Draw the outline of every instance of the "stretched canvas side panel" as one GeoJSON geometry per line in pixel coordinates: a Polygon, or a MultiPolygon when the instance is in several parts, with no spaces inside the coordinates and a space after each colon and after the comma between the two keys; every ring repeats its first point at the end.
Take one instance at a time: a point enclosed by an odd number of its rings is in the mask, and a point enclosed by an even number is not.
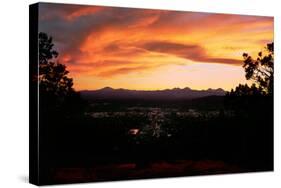
{"type": "Polygon", "coordinates": [[[39,137],[38,130],[39,132],[38,122],[39,118],[38,113],[38,87],[37,80],[34,76],[38,75],[38,41],[37,37],[38,33],[38,4],[33,4],[29,6],[29,179],[30,183],[38,185],[39,183],[39,137]]]}

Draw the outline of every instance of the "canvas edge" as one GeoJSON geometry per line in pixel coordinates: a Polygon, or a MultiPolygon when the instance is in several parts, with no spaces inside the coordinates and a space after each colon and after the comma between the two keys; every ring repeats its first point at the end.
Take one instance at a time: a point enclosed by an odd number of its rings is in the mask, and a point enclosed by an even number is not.
{"type": "Polygon", "coordinates": [[[29,5],[29,183],[37,185],[40,185],[39,166],[39,126],[38,121],[39,123],[38,110],[38,84],[34,84],[33,80],[32,75],[38,75],[38,38],[37,40],[38,32],[38,23],[39,3],[29,5]]]}

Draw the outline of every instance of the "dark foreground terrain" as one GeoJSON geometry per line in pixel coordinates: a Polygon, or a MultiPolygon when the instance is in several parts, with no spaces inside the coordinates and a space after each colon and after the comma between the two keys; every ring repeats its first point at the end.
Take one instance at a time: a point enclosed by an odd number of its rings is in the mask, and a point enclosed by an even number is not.
{"type": "Polygon", "coordinates": [[[103,164],[97,164],[97,165],[85,168],[77,167],[70,167],[58,168],[54,169],[54,180],[59,183],[83,182],[96,181],[101,181],[129,179],[148,178],[176,177],[181,176],[188,176],[212,174],[217,174],[236,173],[247,172],[247,170],[237,166],[225,163],[221,161],[201,160],[203,161],[181,160],[167,161],[156,161],[148,163],[146,166],[140,167],[135,163],[109,164],[111,163],[103,164]]]}
{"type": "Polygon", "coordinates": [[[80,114],[62,117],[59,113],[56,118],[48,118],[45,114],[41,124],[42,129],[40,150],[41,162],[40,167],[46,178],[41,181],[48,184],[130,179],[168,177],[194,175],[218,174],[244,172],[269,171],[273,170],[273,107],[272,98],[235,98],[229,99],[223,96],[211,96],[207,97],[189,100],[170,101],[152,100],[89,100],[86,110],[80,114]]]}

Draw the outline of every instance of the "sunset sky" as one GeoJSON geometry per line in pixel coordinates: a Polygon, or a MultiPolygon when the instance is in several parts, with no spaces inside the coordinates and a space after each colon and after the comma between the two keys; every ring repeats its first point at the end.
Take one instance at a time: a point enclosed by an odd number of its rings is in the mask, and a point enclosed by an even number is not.
{"type": "Polygon", "coordinates": [[[247,52],[254,56],[268,43],[273,41],[273,17],[251,16],[174,11],[107,7],[54,4],[41,3],[39,7],[39,31],[44,32],[53,37],[55,48],[59,53],[59,61],[67,66],[71,76],[74,80],[74,86],[75,90],[97,89],[105,87],[122,88],[142,90],[169,89],[177,87],[181,88],[188,87],[195,89],[222,88],[228,91],[239,84],[246,82],[244,74],[242,53],[247,52]]]}

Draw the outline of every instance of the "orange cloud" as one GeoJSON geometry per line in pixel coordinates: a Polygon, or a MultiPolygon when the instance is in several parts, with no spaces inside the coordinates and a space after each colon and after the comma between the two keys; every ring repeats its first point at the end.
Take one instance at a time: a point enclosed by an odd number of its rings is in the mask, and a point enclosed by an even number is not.
{"type": "Polygon", "coordinates": [[[236,65],[241,65],[242,61],[237,59],[223,58],[216,58],[210,57],[208,56],[203,48],[197,45],[191,45],[174,43],[163,41],[154,41],[143,44],[143,47],[148,50],[153,51],[164,53],[171,54],[188,59],[188,60],[204,62],[219,63],[229,64],[236,65]]]}
{"type": "Polygon", "coordinates": [[[65,14],[65,19],[71,21],[76,18],[78,18],[82,16],[86,16],[97,13],[98,12],[103,10],[104,9],[103,7],[89,6],[83,6],[83,7],[75,9],[74,11],[66,15],[65,14]]]}
{"type": "Polygon", "coordinates": [[[133,72],[140,72],[146,70],[148,70],[156,67],[142,66],[137,66],[135,67],[127,67],[119,68],[115,69],[102,72],[98,73],[97,77],[98,76],[103,77],[114,77],[112,76],[127,74],[133,72]]]}

